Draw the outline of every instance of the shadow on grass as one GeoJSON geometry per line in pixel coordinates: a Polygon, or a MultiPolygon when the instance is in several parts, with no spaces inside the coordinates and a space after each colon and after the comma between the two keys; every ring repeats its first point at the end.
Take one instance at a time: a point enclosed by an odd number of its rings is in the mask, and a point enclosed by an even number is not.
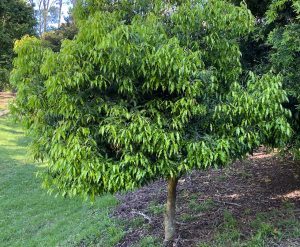
{"type": "Polygon", "coordinates": [[[20,160],[18,161],[25,160],[27,157],[27,148],[28,142],[25,136],[24,137],[24,133],[17,124],[13,123],[11,119],[8,117],[4,117],[0,118],[0,163],[4,164],[5,163],[10,164],[10,162],[20,160]]]}
{"type": "Polygon", "coordinates": [[[23,132],[22,131],[18,131],[10,129],[0,128],[0,133],[2,131],[3,132],[7,132],[13,134],[23,134],[23,132]]]}
{"type": "Polygon", "coordinates": [[[71,198],[54,197],[41,189],[41,181],[35,175],[39,168],[32,162],[28,162],[27,147],[28,141],[19,126],[7,118],[0,118],[0,247],[31,246],[88,246],[93,243],[108,247],[113,246],[119,241],[123,233],[117,222],[109,217],[111,208],[115,207],[118,203],[115,197],[108,195],[97,198],[93,205],[88,202],[84,202],[79,198],[71,198]]]}

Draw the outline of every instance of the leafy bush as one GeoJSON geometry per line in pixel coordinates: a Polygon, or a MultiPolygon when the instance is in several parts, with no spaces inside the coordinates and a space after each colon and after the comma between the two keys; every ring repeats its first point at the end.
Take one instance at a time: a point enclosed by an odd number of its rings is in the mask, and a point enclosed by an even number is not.
{"type": "Polygon", "coordinates": [[[280,73],[283,77],[283,83],[284,87],[288,93],[289,102],[284,106],[291,110],[292,114],[291,124],[294,132],[291,144],[295,154],[300,158],[300,86],[299,82],[300,78],[300,24],[299,20],[300,16],[300,6],[299,1],[276,0],[270,5],[267,14],[269,24],[274,26],[274,28],[268,37],[268,42],[272,47],[270,59],[271,65],[275,73],[280,73]]]}

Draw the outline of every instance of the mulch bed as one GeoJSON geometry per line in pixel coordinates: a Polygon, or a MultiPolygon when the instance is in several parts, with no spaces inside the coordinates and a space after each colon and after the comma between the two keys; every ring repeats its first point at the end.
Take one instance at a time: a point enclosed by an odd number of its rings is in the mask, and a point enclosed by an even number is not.
{"type": "MultiPolygon", "coordinates": [[[[249,237],[253,232],[249,225],[256,217],[257,213],[266,213],[283,207],[288,202],[294,204],[295,211],[300,210],[300,164],[288,158],[284,158],[273,154],[268,154],[262,147],[255,154],[244,161],[238,161],[229,167],[221,169],[212,169],[205,171],[195,171],[179,180],[177,202],[177,219],[178,235],[176,241],[172,246],[196,246],[200,242],[208,242],[213,239],[216,228],[223,222],[225,210],[229,211],[238,220],[240,229],[245,238],[249,237]],[[193,212],[190,205],[191,199],[200,204],[208,200],[213,201],[214,205],[211,209],[205,212],[197,213],[193,212]],[[187,223],[182,220],[182,215],[192,215],[192,217],[187,223]]],[[[120,203],[119,207],[114,211],[114,216],[128,223],[137,216],[144,218],[144,224],[140,227],[127,227],[125,236],[117,247],[132,246],[140,239],[146,236],[154,236],[163,241],[163,218],[162,214],[153,214],[149,209],[149,205],[154,202],[157,204],[164,204],[166,199],[166,181],[159,180],[135,191],[118,196],[120,203]]],[[[289,245],[281,244],[276,246],[300,246],[300,239],[291,240],[295,245],[289,245]]]]}

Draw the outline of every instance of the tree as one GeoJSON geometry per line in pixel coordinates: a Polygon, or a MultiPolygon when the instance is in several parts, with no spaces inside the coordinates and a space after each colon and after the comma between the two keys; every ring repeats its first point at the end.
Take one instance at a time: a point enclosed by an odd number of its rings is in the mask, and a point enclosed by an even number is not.
{"type": "Polygon", "coordinates": [[[270,65],[275,73],[280,73],[283,77],[284,87],[288,93],[289,102],[284,106],[290,109],[293,115],[289,123],[292,125],[294,134],[290,144],[296,156],[300,159],[300,83],[299,85],[300,77],[300,9],[300,2],[295,0],[292,1],[284,0],[279,1],[277,0],[272,2],[270,5],[266,15],[267,17],[268,24],[273,26],[273,30],[269,33],[267,43],[273,48],[270,52],[270,65]]]}
{"type": "Polygon", "coordinates": [[[59,29],[61,25],[62,13],[63,5],[67,3],[66,1],[60,0],[36,0],[34,1],[33,1],[37,7],[36,14],[38,20],[39,26],[39,33],[40,37],[43,33],[54,29],[54,28],[56,24],[59,29]]]}
{"type": "Polygon", "coordinates": [[[0,67],[0,91],[9,86],[8,80],[10,71],[12,69],[13,49],[13,44],[15,40],[20,39],[23,35],[27,34],[34,35],[34,29],[35,21],[33,13],[33,8],[21,0],[2,0],[0,3],[0,67]]]}
{"type": "Polygon", "coordinates": [[[56,1],[54,0],[37,0],[36,4],[38,8],[37,12],[36,13],[38,17],[39,31],[39,35],[41,35],[48,30],[48,26],[49,20],[51,17],[50,13],[55,14],[55,15],[54,19],[57,15],[56,11],[54,11],[52,10],[56,7],[55,5],[56,1]]]}
{"type": "MultiPolygon", "coordinates": [[[[255,18],[255,27],[251,33],[243,38],[241,41],[242,62],[244,73],[247,71],[256,71],[256,73],[261,74],[265,73],[271,69],[267,65],[269,60],[268,56],[271,48],[266,42],[268,34],[272,28],[269,24],[268,26],[265,15],[268,7],[273,0],[246,0],[245,2],[247,6],[255,18]]],[[[239,4],[244,1],[238,0],[232,0],[235,4],[239,4]]]]}
{"type": "Polygon", "coordinates": [[[63,0],[58,0],[59,9],[58,14],[59,12],[58,17],[58,28],[60,28],[61,24],[62,12],[63,0]]]}
{"type": "MultiPolygon", "coordinates": [[[[238,7],[221,0],[204,1],[196,0],[169,3],[148,0],[139,2],[115,1],[100,4],[98,9],[94,7],[88,17],[77,9],[79,32],[75,39],[64,41],[60,52],[54,52],[44,47],[44,43],[35,38],[27,37],[18,42],[14,48],[19,57],[15,60],[15,68],[11,78],[19,91],[13,111],[24,123],[32,137],[32,150],[36,159],[47,159],[48,169],[44,177],[44,184],[50,191],[57,190],[65,196],[81,195],[94,197],[99,194],[133,189],[161,177],[168,181],[168,192],[165,219],[165,241],[172,240],[175,235],[176,189],[178,178],[193,169],[203,169],[213,166],[218,167],[242,157],[262,143],[283,144],[290,132],[286,119],[289,112],[281,107],[281,103],[286,100],[286,94],[281,88],[281,77],[266,75],[259,77],[250,72],[247,82],[239,83],[241,72],[239,39],[253,28],[253,18],[244,4],[238,7]]],[[[81,7],[86,8],[86,3],[81,7]]]]}
{"type": "Polygon", "coordinates": [[[57,52],[59,52],[61,48],[62,42],[66,39],[72,40],[74,38],[78,31],[76,27],[73,23],[65,23],[61,25],[59,29],[47,32],[42,35],[41,39],[44,44],[45,47],[49,47],[52,51],[57,52]]]}
{"type": "Polygon", "coordinates": [[[292,116],[289,120],[293,130],[293,136],[288,143],[287,148],[292,151],[296,158],[300,158],[300,112],[299,107],[300,103],[299,70],[300,63],[299,62],[299,24],[299,1],[277,0],[266,0],[257,2],[257,0],[246,0],[247,4],[256,18],[256,26],[255,31],[251,34],[249,38],[245,39],[242,47],[244,68],[256,71],[258,73],[264,73],[271,70],[275,74],[280,74],[283,78],[283,88],[287,91],[289,100],[282,105],[292,112],[292,116]]]}

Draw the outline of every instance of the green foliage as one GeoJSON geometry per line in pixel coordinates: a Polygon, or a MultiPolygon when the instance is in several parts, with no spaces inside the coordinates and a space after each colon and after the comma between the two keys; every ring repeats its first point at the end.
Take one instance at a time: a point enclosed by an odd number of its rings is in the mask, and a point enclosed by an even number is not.
{"type": "Polygon", "coordinates": [[[137,216],[139,217],[135,217],[128,222],[130,224],[128,224],[130,227],[135,229],[136,228],[140,228],[144,226],[145,220],[142,216],[137,216]]]}
{"type": "Polygon", "coordinates": [[[158,247],[162,246],[159,242],[159,240],[151,236],[147,236],[147,237],[142,238],[138,243],[133,246],[135,247],[158,247]]]}
{"type": "Polygon", "coordinates": [[[282,211],[276,210],[270,212],[257,214],[257,218],[250,222],[250,228],[248,233],[244,234],[240,231],[246,226],[241,227],[242,222],[239,222],[230,212],[226,211],[224,213],[224,221],[218,227],[213,240],[208,243],[199,243],[198,247],[222,247],[226,246],[235,247],[265,247],[270,246],[271,243],[285,246],[285,240],[291,238],[295,238],[299,237],[299,233],[300,225],[298,220],[296,219],[295,214],[292,209],[288,210],[282,208],[282,211]]]}
{"type": "Polygon", "coordinates": [[[241,246],[236,243],[239,242],[241,235],[241,234],[238,228],[238,223],[237,221],[230,212],[226,211],[224,213],[224,220],[223,224],[219,227],[219,233],[218,233],[216,242],[221,246],[241,246]]]}
{"type": "Polygon", "coordinates": [[[13,45],[15,40],[20,38],[26,34],[34,35],[34,27],[36,23],[35,21],[33,8],[24,1],[20,0],[1,0],[0,5],[0,69],[0,91],[5,88],[9,87],[9,74],[12,68],[12,60],[14,56],[13,51],[13,45]]]}
{"type": "MultiPolygon", "coordinates": [[[[44,46],[38,39],[27,37],[16,43],[15,50],[18,55],[11,78],[18,90],[14,113],[21,118],[33,139],[32,150],[35,158],[47,160],[48,171],[44,184],[50,191],[58,189],[64,195],[94,196],[102,193],[133,189],[160,177],[177,177],[195,168],[202,169],[214,165],[223,165],[246,154],[259,145],[271,141],[275,145],[281,145],[291,132],[285,118],[289,113],[280,106],[287,98],[281,87],[281,78],[267,75],[259,77],[250,73],[248,83],[238,83],[242,72],[240,60],[239,39],[251,31],[254,19],[244,4],[239,7],[222,0],[204,1],[191,1],[176,4],[154,1],[151,8],[128,17],[127,13],[113,5],[98,5],[110,11],[96,10],[78,21],[79,32],[75,39],[64,41],[60,52],[53,52],[44,46]]],[[[137,2],[131,6],[135,8],[139,6],[137,2]]]]}
{"type": "Polygon", "coordinates": [[[50,48],[55,52],[59,52],[60,49],[62,44],[63,40],[67,39],[72,40],[77,33],[78,32],[76,26],[72,23],[68,23],[66,24],[62,24],[60,28],[56,30],[51,31],[44,33],[43,34],[41,38],[42,40],[45,44],[44,45],[49,47],[50,48]]]}
{"type": "MultiPolygon", "coordinates": [[[[244,70],[253,70],[260,74],[270,71],[275,74],[282,76],[283,87],[288,94],[288,102],[284,102],[283,106],[292,112],[292,117],[288,120],[293,130],[293,134],[287,146],[299,159],[300,155],[299,149],[300,145],[300,127],[299,97],[300,93],[299,80],[299,1],[295,0],[265,0],[261,1],[253,0],[247,0],[246,2],[249,8],[255,16],[256,20],[256,26],[253,32],[242,40],[242,49],[243,57],[242,62],[244,70]]],[[[233,0],[233,2],[241,2],[238,0],[233,0]]]]}
{"type": "Polygon", "coordinates": [[[270,63],[275,73],[280,73],[283,77],[283,83],[284,87],[288,93],[289,99],[289,103],[285,106],[292,111],[293,116],[291,120],[291,124],[295,133],[292,140],[292,144],[296,155],[300,158],[300,150],[299,152],[300,143],[300,86],[299,82],[300,78],[300,73],[299,69],[300,65],[300,18],[300,4],[298,0],[291,1],[283,0],[276,0],[270,5],[267,14],[267,19],[270,25],[274,25],[274,29],[270,33],[268,37],[268,44],[272,46],[272,50],[270,54],[270,63]]]}
{"type": "Polygon", "coordinates": [[[196,213],[206,212],[210,210],[214,207],[214,201],[212,199],[208,199],[202,202],[198,202],[197,200],[193,199],[191,199],[189,203],[189,206],[190,210],[196,213]]]}
{"type": "Polygon", "coordinates": [[[151,202],[148,207],[148,210],[151,214],[156,215],[162,215],[164,213],[165,209],[164,205],[160,204],[159,204],[156,202],[151,202]]]}
{"type": "Polygon", "coordinates": [[[232,0],[232,2],[236,4],[241,4],[239,3],[244,2],[248,5],[247,6],[253,15],[259,19],[264,17],[269,5],[272,1],[273,0],[247,0],[243,1],[239,0],[232,0]]]}

